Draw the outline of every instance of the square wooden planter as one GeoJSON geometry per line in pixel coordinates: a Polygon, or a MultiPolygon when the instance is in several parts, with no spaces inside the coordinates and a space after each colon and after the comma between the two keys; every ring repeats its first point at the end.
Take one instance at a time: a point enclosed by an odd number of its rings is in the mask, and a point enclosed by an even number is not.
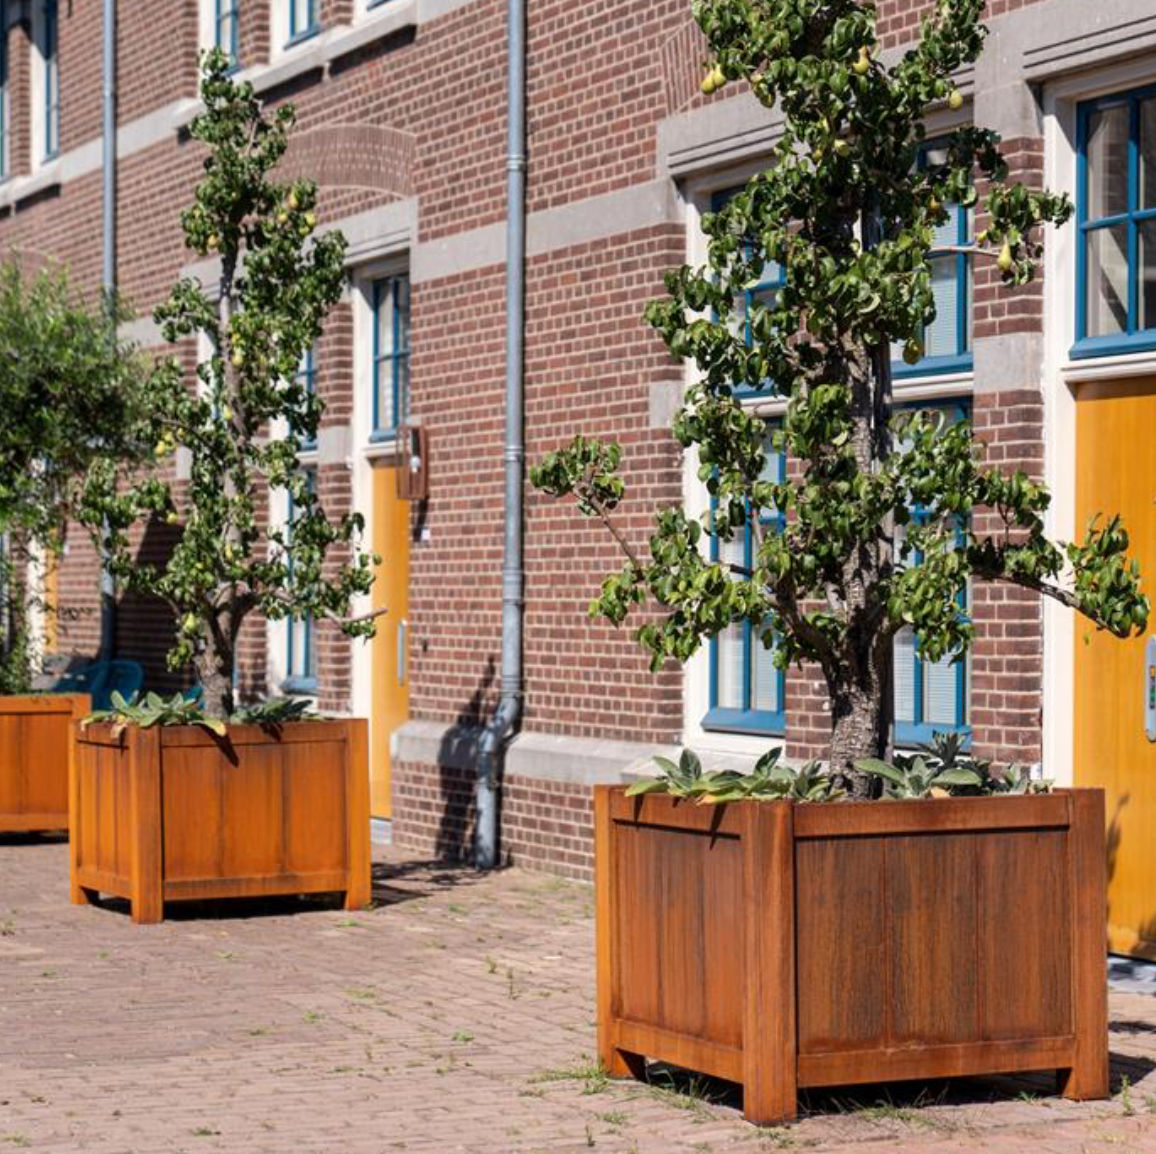
{"type": "Polygon", "coordinates": [[[91,712],[90,699],[86,694],[0,696],[0,832],[27,832],[65,830],[69,827],[68,799],[69,761],[73,722],[91,712]]]}
{"type": "Polygon", "coordinates": [[[217,738],[201,727],[128,727],[116,736],[108,723],[78,730],[70,793],[72,901],[82,905],[102,893],[128,898],[134,922],[161,922],[166,901],[344,891],[346,908],[362,908],[371,898],[366,721],[358,719],[293,722],[271,731],[255,726],[231,726],[227,738],[217,738]]]}
{"type": "Polygon", "coordinates": [[[1081,789],[1038,796],[824,804],[746,802],[718,807],[698,805],[660,795],[626,798],[620,786],[595,791],[599,1057],[612,1076],[641,1076],[646,1057],[743,1084],[745,1117],[761,1124],[793,1119],[798,1088],[1055,1069],[1064,1095],[1075,1098],[1108,1097],[1104,804],[1102,791],[1081,789]]]}

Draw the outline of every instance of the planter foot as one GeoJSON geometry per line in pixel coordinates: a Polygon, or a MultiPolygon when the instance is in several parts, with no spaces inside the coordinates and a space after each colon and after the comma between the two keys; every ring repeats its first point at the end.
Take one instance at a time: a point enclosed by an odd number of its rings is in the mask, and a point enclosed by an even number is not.
{"type": "Polygon", "coordinates": [[[615,1079],[632,1079],[645,1082],[646,1068],[645,1058],[641,1055],[614,1048],[602,1058],[608,1077],[615,1079]]]}
{"type": "Polygon", "coordinates": [[[1106,1062],[1101,1069],[1084,1069],[1078,1066],[1071,1068],[1061,1068],[1056,1071],[1058,1092],[1066,1098],[1077,1101],[1094,1100],[1105,1100],[1110,1098],[1109,1073],[1106,1062]]]}
{"type": "Polygon", "coordinates": [[[135,898],[130,900],[131,921],[136,924],[158,924],[164,920],[163,902],[135,898]]]}

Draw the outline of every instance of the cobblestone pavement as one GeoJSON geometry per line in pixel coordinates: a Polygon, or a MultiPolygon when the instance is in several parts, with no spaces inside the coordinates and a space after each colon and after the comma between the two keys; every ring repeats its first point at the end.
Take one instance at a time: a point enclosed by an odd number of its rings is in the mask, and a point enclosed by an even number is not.
{"type": "Polygon", "coordinates": [[[181,911],[160,927],[134,927],[122,909],[73,907],[67,901],[67,846],[62,842],[0,838],[0,1154],[10,1148],[88,1154],[225,1151],[231,1154],[386,1154],[393,1151],[483,1154],[699,1154],[780,1150],[1014,1151],[1035,1154],[1119,1154],[1156,1150],[1156,997],[1116,991],[1111,998],[1114,1101],[1077,1105],[1047,1096],[1046,1083],[1011,1080],[868,1089],[813,1097],[799,1125],[761,1130],[743,1123],[727,1086],[662,1078],[652,1085],[604,1082],[589,1060],[594,1047],[591,889],[511,870],[487,877],[396,858],[378,867],[377,908],[353,915],[313,902],[224,905],[181,911]]]}

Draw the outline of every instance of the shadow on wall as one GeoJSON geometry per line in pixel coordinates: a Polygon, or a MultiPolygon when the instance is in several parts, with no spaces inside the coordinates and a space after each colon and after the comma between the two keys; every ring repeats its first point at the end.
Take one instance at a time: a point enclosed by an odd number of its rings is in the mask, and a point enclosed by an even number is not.
{"type": "MultiPolygon", "coordinates": [[[[187,688],[195,681],[193,671],[187,667],[177,671],[168,670],[164,657],[176,641],[176,621],[171,608],[160,598],[149,594],[126,592],[117,600],[115,654],[119,658],[139,662],[144,670],[144,690],[170,693],[187,688]]],[[[136,554],[136,563],[163,565],[181,538],[180,526],[170,526],[158,517],[152,517],[145,527],[136,554]]]]}
{"type": "MultiPolygon", "coordinates": [[[[441,860],[458,862],[472,860],[475,812],[474,797],[479,742],[493,702],[488,701],[496,679],[496,662],[490,655],[478,685],[443,738],[438,751],[441,814],[436,843],[436,854],[441,860]]],[[[501,819],[499,790],[499,829],[501,819]]]]}

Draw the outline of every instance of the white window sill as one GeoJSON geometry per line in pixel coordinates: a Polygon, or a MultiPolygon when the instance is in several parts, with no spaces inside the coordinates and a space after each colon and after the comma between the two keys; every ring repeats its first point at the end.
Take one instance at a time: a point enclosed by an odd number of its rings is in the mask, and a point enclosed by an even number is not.
{"type": "Polygon", "coordinates": [[[1071,384],[1103,380],[1109,380],[1156,375],[1156,349],[1135,353],[1086,358],[1066,362],[1060,368],[1060,375],[1063,381],[1071,384]]]}

